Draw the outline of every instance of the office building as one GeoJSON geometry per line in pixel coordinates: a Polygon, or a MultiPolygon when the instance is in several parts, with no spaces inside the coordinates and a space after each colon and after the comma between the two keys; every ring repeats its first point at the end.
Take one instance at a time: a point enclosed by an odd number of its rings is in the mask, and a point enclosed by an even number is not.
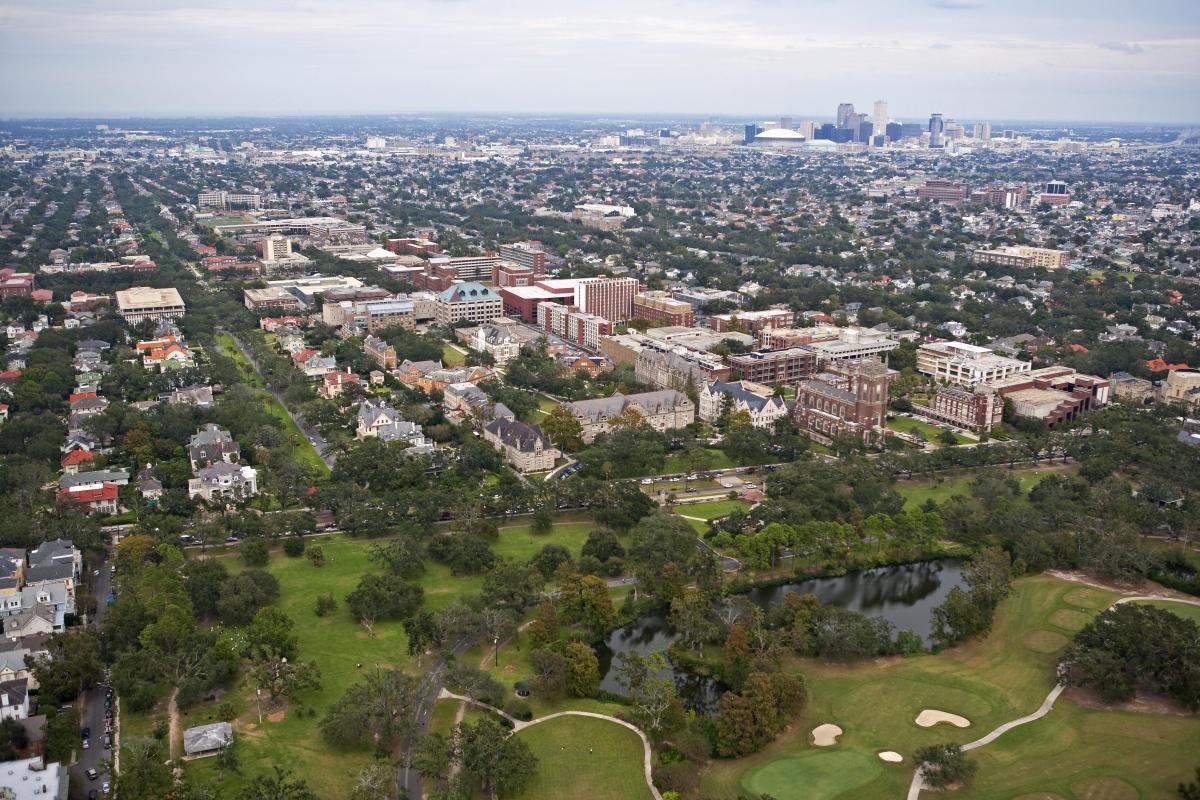
{"type": "Polygon", "coordinates": [[[1039,420],[1049,426],[1072,421],[1081,414],[1108,405],[1112,386],[1107,379],[1077,373],[1068,367],[1052,366],[1005,377],[988,382],[984,388],[996,392],[1011,404],[1016,415],[1039,420]]]}
{"type": "Polygon", "coordinates": [[[888,107],[886,101],[882,100],[878,100],[874,102],[872,118],[873,126],[872,135],[877,136],[886,135],[886,129],[889,118],[888,113],[888,107]]]}
{"type": "Polygon", "coordinates": [[[449,287],[438,294],[436,320],[439,325],[451,325],[464,320],[481,323],[503,316],[503,304],[500,296],[487,287],[475,282],[465,282],[449,287]]]}
{"type": "Polygon", "coordinates": [[[672,298],[668,292],[660,291],[648,291],[637,294],[633,299],[630,313],[632,319],[644,319],[656,326],[674,326],[689,327],[694,324],[694,308],[688,303],[672,298]]]}
{"type": "Polygon", "coordinates": [[[901,123],[895,122],[887,122],[885,129],[886,138],[894,142],[902,140],[905,137],[904,132],[904,127],[901,123]]]}
{"type": "Polygon", "coordinates": [[[981,383],[991,382],[1017,374],[1030,372],[1031,366],[1029,362],[997,355],[987,348],[960,342],[944,341],[922,345],[918,348],[916,368],[921,373],[950,384],[973,387],[981,383]]]}
{"type": "Polygon", "coordinates": [[[812,376],[816,370],[817,356],[811,349],[804,347],[794,347],[783,350],[767,351],[758,351],[730,356],[729,361],[731,372],[741,379],[765,385],[792,384],[812,376]]]}
{"type": "Polygon", "coordinates": [[[930,180],[917,190],[917,196],[922,199],[927,199],[942,202],[961,202],[967,200],[970,194],[969,185],[946,180],[930,180]]]}
{"type": "Polygon", "coordinates": [[[494,265],[492,271],[492,283],[495,288],[510,287],[524,287],[531,286],[544,274],[531,267],[502,261],[494,265]]]}
{"type": "Polygon", "coordinates": [[[758,311],[743,311],[711,315],[710,320],[710,325],[713,330],[719,332],[734,331],[754,334],[766,328],[782,328],[791,327],[794,323],[794,312],[787,308],[772,308],[758,311]]]}
{"type": "Polygon", "coordinates": [[[493,268],[500,260],[500,256],[493,254],[478,256],[454,257],[440,255],[431,256],[428,260],[428,265],[430,269],[438,267],[452,269],[456,279],[462,281],[475,281],[490,280],[493,268]]]}
{"type": "Polygon", "coordinates": [[[259,193],[234,193],[223,191],[210,191],[199,192],[197,206],[202,209],[231,210],[237,209],[262,210],[262,199],[259,193]]]}
{"type": "Polygon", "coordinates": [[[789,116],[782,116],[779,123],[779,127],[785,129],[793,129],[793,118],[789,116]]]}
{"type": "Polygon", "coordinates": [[[941,113],[933,113],[930,118],[928,125],[929,139],[929,148],[940,148],[944,147],[944,132],[945,126],[941,113]]]}
{"type": "Polygon", "coordinates": [[[884,332],[870,328],[857,327],[835,328],[831,331],[827,330],[829,326],[823,326],[815,329],[801,329],[813,335],[805,344],[816,354],[819,363],[824,366],[839,362],[882,357],[899,346],[899,342],[892,339],[884,332]],[[827,338],[821,338],[829,333],[835,334],[827,338]]]}
{"type": "Polygon", "coordinates": [[[1071,197],[1067,183],[1060,181],[1049,181],[1044,185],[1042,193],[1039,196],[1039,202],[1054,205],[1065,205],[1071,202],[1071,197]]]}
{"type": "Polygon", "coordinates": [[[185,305],[178,291],[172,288],[132,287],[128,289],[117,291],[116,296],[120,314],[127,323],[135,324],[147,319],[161,320],[182,317],[185,312],[185,305]]]}
{"type": "Polygon", "coordinates": [[[1065,266],[1068,254],[1062,250],[1025,246],[1004,246],[988,250],[977,250],[972,253],[972,262],[978,264],[993,264],[1023,268],[1034,268],[1059,269],[1065,266]]]}
{"type": "Polygon", "coordinates": [[[978,141],[983,142],[991,141],[991,126],[990,122],[979,122],[974,124],[973,129],[973,138],[978,141]]]}
{"type": "Polygon", "coordinates": [[[815,134],[817,127],[817,123],[812,120],[803,120],[798,127],[798,131],[805,141],[813,141],[815,138],[815,134]]]}
{"type": "Polygon", "coordinates": [[[856,118],[855,109],[853,103],[840,103],[837,108],[836,123],[836,128],[848,129],[856,126],[856,118]]]}
{"type": "Polygon", "coordinates": [[[281,310],[302,312],[306,307],[299,297],[285,289],[280,287],[269,287],[261,289],[248,288],[244,290],[244,303],[247,309],[254,311],[281,310]]]}
{"type": "Polygon", "coordinates": [[[753,143],[755,140],[757,135],[764,130],[756,124],[748,124],[744,126],[744,138],[743,143],[748,145],[753,143]]]}

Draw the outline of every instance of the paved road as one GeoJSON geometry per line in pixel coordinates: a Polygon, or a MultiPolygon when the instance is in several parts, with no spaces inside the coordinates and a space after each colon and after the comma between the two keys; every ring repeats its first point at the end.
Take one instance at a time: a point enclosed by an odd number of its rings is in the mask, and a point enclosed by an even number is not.
{"type": "MultiPolygon", "coordinates": [[[[422,698],[418,703],[414,713],[414,732],[409,742],[419,742],[426,734],[432,710],[443,688],[446,665],[445,658],[441,655],[427,673],[422,683],[422,698]]],[[[405,755],[398,772],[398,782],[407,797],[417,800],[423,797],[420,771],[411,766],[411,750],[406,749],[405,755]]],[[[451,651],[455,659],[461,658],[471,645],[473,640],[465,638],[456,642],[451,651]]]]}
{"type": "MultiPolygon", "coordinates": [[[[105,769],[105,763],[113,753],[102,746],[105,729],[105,688],[99,686],[83,694],[79,701],[80,729],[90,728],[91,736],[88,750],[76,749],[78,760],[70,770],[82,776],[87,770],[94,768],[101,774],[98,780],[93,782],[83,778],[86,789],[99,789],[103,782],[110,779],[105,769]]],[[[87,620],[90,627],[98,628],[107,609],[106,599],[111,585],[108,562],[99,565],[99,576],[86,576],[91,582],[90,596],[96,599],[97,613],[87,620]]]]}
{"type": "MultiPolygon", "coordinates": [[[[334,466],[337,458],[337,452],[331,448],[316,428],[308,427],[303,420],[302,416],[294,413],[288,406],[284,399],[283,393],[275,389],[268,387],[268,389],[300,430],[307,437],[319,456],[331,470],[334,466]]],[[[231,332],[232,337],[239,349],[261,375],[261,369],[252,352],[236,334],[231,332]]]]}

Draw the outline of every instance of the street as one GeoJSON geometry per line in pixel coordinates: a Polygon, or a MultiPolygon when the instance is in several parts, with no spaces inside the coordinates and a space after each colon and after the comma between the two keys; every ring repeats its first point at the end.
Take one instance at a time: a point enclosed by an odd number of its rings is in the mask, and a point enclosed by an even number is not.
{"type": "MultiPolygon", "coordinates": [[[[330,469],[334,467],[338,453],[329,447],[326,441],[316,429],[306,425],[302,417],[292,412],[284,400],[283,393],[275,389],[268,387],[268,389],[299,429],[308,439],[320,457],[330,469]]],[[[254,367],[261,376],[262,371],[251,351],[234,332],[232,337],[239,349],[254,367]]]]}
{"type": "MultiPolygon", "coordinates": [[[[103,748],[105,729],[105,687],[99,685],[83,694],[79,701],[79,729],[90,728],[89,749],[82,750],[82,741],[77,741],[75,753],[78,760],[69,769],[79,775],[86,791],[93,789],[99,790],[104,782],[111,780],[106,768],[113,751],[103,748]],[[84,772],[94,768],[100,775],[96,781],[89,781],[84,772]]],[[[90,596],[96,600],[96,613],[88,618],[88,626],[98,628],[107,609],[107,598],[111,585],[109,562],[93,565],[100,572],[98,576],[87,575],[85,579],[91,581],[90,596]]]]}

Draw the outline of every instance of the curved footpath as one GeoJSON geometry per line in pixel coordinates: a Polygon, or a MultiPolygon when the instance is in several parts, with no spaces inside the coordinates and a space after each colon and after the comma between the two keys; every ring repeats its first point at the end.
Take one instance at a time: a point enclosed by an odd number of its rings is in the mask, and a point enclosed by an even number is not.
{"type": "MultiPolygon", "coordinates": [[[[961,747],[965,751],[969,751],[991,743],[1008,731],[1016,727],[1039,719],[1047,715],[1052,709],[1055,702],[1066,688],[1064,684],[1059,683],[1050,691],[1037,710],[1030,714],[1002,724],[984,736],[961,747]]],[[[1172,597],[1161,595],[1136,595],[1119,598],[1109,608],[1131,602],[1144,601],[1168,601],[1200,606],[1200,600],[1172,597]]],[[[907,800],[917,800],[924,786],[924,781],[920,765],[918,765],[908,791],[907,800]]],[[[1075,577],[1058,575],[1065,578],[1090,585],[1095,585],[1075,577]]]]}
{"type": "Polygon", "coordinates": [[[607,721],[620,725],[636,733],[642,742],[644,753],[644,775],[647,786],[655,800],[662,800],[662,796],[652,782],[652,748],[646,735],[636,726],[628,722],[612,716],[587,711],[564,711],[554,713],[528,721],[518,720],[500,709],[469,697],[456,694],[443,688],[439,694],[439,699],[452,699],[470,703],[478,707],[491,711],[512,723],[514,734],[533,726],[559,717],[572,716],[588,717],[607,721]]]}

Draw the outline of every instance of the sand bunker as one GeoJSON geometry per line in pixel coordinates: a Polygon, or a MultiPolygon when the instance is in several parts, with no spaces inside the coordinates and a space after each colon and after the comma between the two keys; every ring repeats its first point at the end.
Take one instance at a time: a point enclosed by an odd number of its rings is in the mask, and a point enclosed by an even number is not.
{"type": "Polygon", "coordinates": [[[899,763],[903,761],[903,757],[901,754],[894,751],[882,751],[877,754],[880,759],[886,762],[893,763],[899,763]]]}
{"type": "Polygon", "coordinates": [[[832,746],[837,744],[837,739],[843,732],[839,726],[831,724],[823,724],[813,729],[812,733],[814,744],[820,747],[832,746]]]}
{"type": "Polygon", "coordinates": [[[928,728],[940,723],[947,723],[960,728],[966,728],[970,726],[970,721],[962,716],[932,709],[925,709],[920,712],[915,721],[918,726],[928,728]]]}

